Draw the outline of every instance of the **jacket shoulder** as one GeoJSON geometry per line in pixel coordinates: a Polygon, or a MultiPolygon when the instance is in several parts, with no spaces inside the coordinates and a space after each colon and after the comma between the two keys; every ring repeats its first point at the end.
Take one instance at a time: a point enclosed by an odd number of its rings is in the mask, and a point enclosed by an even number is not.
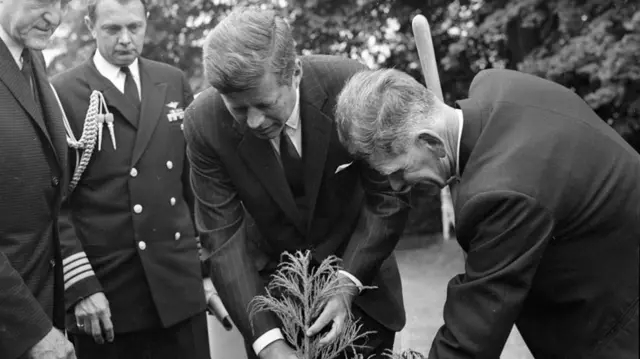
{"type": "Polygon", "coordinates": [[[152,76],[155,80],[164,81],[176,81],[186,77],[185,73],[181,70],[171,65],[164,63],[144,58],[139,58],[142,65],[152,76]]]}
{"type": "Polygon", "coordinates": [[[303,76],[311,74],[314,79],[323,87],[328,95],[333,96],[337,95],[342,89],[348,80],[355,74],[363,70],[369,69],[368,67],[358,61],[345,57],[330,55],[310,55],[301,57],[303,69],[303,76]]]}

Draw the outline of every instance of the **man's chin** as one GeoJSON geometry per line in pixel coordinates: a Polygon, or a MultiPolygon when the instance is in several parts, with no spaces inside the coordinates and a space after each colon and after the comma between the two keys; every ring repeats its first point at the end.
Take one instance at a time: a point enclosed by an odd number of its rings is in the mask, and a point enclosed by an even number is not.
{"type": "Polygon", "coordinates": [[[24,44],[24,46],[28,48],[33,50],[40,51],[44,50],[48,45],[50,36],[44,36],[42,37],[31,37],[27,38],[24,44]]]}

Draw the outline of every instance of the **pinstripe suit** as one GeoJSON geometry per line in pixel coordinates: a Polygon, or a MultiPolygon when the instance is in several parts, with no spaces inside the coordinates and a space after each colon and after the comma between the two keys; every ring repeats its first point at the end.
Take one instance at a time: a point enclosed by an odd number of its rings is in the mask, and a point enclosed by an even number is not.
{"type": "Polygon", "coordinates": [[[63,329],[63,315],[62,270],[57,229],[57,219],[63,190],[68,185],[65,173],[67,149],[60,111],[46,76],[44,62],[40,52],[31,51],[39,103],[33,98],[29,85],[4,42],[0,41],[0,358],[7,359],[17,358],[43,338],[51,330],[52,324],[63,329]]]}
{"type": "Polygon", "coordinates": [[[235,122],[227,110],[219,94],[212,88],[203,92],[186,111],[185,126],[189,158],[192,168],[192,184],[196,197],[196,221],[204,247],[211,251],[211,277],[232,318],[247,341],[252,342],[268,331],[280,326],[273,313],[261,313],[253,319],[253,331],[246,310],[248,304],[254,296],[264,293],[265,279],[275,269],[282,251],[311,250],[317,262],[334,253],[344,260],[343,268],[366,285],[375,284],[379,289],[365,292],[354,301],[357,307],[391,332],[402,330],[405,320],[400,279],[395,258],[383,255],[392,251],[404,227],[407,211],[403,201],[385,191],[387,183],[350,156],[338,140],[333,119],[335,99],[347,78],[364,67],[357,62],[330,56],[302,56],[303,73],[300,88],[300,120],[302,124],[302,146],[307,217],[301,214],[287,184],[276,154],[268,140],[261,140],[235,122]],[[336,174],[337,167],[350,162],[354,163],[336,174]],[[243,205],[252,218],[245,215],[243,205]]]}

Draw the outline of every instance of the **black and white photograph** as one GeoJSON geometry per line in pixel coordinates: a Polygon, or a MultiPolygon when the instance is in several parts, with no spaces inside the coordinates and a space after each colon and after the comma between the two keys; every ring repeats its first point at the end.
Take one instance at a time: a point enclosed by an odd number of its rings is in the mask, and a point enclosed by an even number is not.
{"type": "Polygon", "coordinates": [[[639,355],[640,205],[640,2],[627,0],[55,0],[0,0],[0,359],[637,359],[639,355]]]}

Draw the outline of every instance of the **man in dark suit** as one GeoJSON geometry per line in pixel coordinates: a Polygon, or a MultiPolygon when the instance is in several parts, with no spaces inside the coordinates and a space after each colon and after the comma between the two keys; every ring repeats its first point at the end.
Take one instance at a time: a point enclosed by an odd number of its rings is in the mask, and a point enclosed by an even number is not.
{"type": "Polygon", "coordinates": [[[207,78],[213,87],[202,93],[186,111],[185,132],[192,171],[192,184],[196,197],[196,221],[204,248],[210,252],[211,277],[226,307],[245,339],[250,357],[273,358],[295,358],[293,351],[284,340],[274,313],[262,312],[250,320],[246,307],[256,295],[265,294],[264,288],[283,251],[311,250],[315,264],[332,254],[343,259],[341,281],[346,285],[376,285],[378,289],[365,291],[356,298],[354,290],[344,302],[337,297],[329,301],[308,334],[314,335],[327,324],[333,323],[322,343],[331,342],[341,330],[349,308],[355,299],[354,314],[361,319],[365,330],[375,330],[366,343],[371,348],[364,353],[379,355],[386,349],[392,348],[395,334],[405,323],[401,284],[395,257],[390,253],[403,230],[407,213],[406,199],[392,193],[387,181],[350,156],[338,141],[332,114],[336,96],[348,77],[365,67],[356,61],[328,56],[296,57],[295,46],[288,24],[274,12],[251,8],[238,8],[222,20],[207,37],[204,47],[204,65],[207,78]]]}
{"type": "Polygon", "coordinates": [[[353,77],[340,95],[336,111],[340,136],[353,154],[365,159],[384,174],[390,175],[395,188],[418,182],[452,183],[458,241],[467,254],[465,273],[450,280],[444,312],[445,324],[436,335],[429,358],[498,358],[515,323],[535,358],[638,359],[638,281],[640,230],[640,156],[573,92],[557,84],[534,76],[507,70],[481,71],[472,82],[468,98],[457,102],[458,108],[449,107],[411,77],[396,70],[364,71],[353,77]]]}
{"type": "Polygon", "coordinates": [[[44,59],[40,51],[45,48],[50,37],[60,23],[61,13],[61,1],[42,3],[36,0],[0,0],[0,306],[0,359],[27,358],[75,358],[72,346],[59,329],[64,329],[64,313],[62,272],[57,219],[64,190],[67,184],[66,171],[67,149],[61,111],[46,76],[44,59]]]}
{"type": "Polygon", "coordinates": [[[61,231],[66,302],[68,310],[67,326],[74,341],[79,358],[209,358],[204,292],[192,212],[193,198],[188,179],[189,172],[182,129],[183,109],[192,101],[192,92],[182,72],[170,66],[139,57],[143,44],[146,26],[146,4],[141,1],[98,0],[89,2],[86,22],[98,45],[94,56],[83,64],[55,77],[52,81],[60,96],[75,138],[102,131],[102,135],[87,141],[95,144],[95,149],[75,189],[63,204],[61,231]],[[90,98],[100,99],[100,93],[107,107],[101,110],[90,105],[90,98]],[[93,128],[90,125],[95,112],[110,113],[93,128]]]}

